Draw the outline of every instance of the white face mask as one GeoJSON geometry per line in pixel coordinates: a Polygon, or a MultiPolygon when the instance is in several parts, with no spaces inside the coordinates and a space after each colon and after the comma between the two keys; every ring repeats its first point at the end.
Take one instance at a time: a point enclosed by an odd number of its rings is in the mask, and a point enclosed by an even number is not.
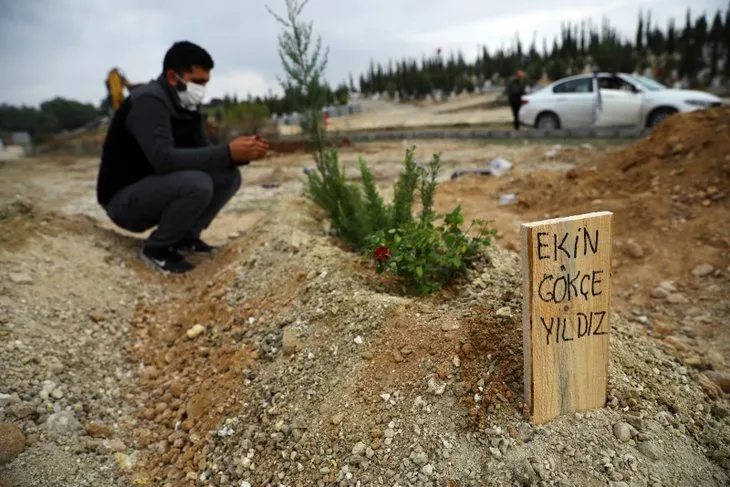
{"type": "Polygon", "coordinates": [[[186,82],[179,78],[181,82],[185,83],[186,87],[186,91],[179,91],[178,94],[182,105],[186,110],[195,111],[202,102],[206,92],[206,87],[202,85],[191,82],[186,82]]]}

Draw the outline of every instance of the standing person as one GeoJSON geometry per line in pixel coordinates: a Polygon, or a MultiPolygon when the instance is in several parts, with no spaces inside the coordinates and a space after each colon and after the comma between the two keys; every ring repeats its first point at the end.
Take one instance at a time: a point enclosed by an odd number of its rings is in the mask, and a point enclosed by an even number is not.
{"type": "Polygon", "coordinates": [[[515,75],[508,81],[506,89],[510,106],[513,114],[513,125],[516,131],[520,129],[519,112],[521,105],[521,99],[525,92],[525,87],[524,83],[525,75],[524,71],[518,69],[515,75]]]}
{"type": "Polygon", "coordinates": [[[184,273],[194,268],[181,253],[211,254],[217,249],[201,240],[200,235],[242,185],[239,167],[265,156],[269,144],[260,136],[238,137],[228,144],[211,145],[205,132],[206,119],[200,109],[214,63],[208,51],[186,40],[172,45],[165,55],[160,76],[132,92],[116,112],[110,124],[103,147],[97,183],[97,199],[115,225],[132,232],[141,232],[156,227],[146,240],[141,251],[141,258],[162,271],[184,273]]]}

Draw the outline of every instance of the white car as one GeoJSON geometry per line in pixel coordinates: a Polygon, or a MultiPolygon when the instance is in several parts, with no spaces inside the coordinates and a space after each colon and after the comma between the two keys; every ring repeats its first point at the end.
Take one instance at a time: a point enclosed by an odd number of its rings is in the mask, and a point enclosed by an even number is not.
{"type": "Polygon", "coordinates": [[[520,122],[526,125],[549,130],[564,128],[607,127],[630,127],[651,128],[672,114],[679,112],[688,112],[707,107],[722,105],[722,100],[714,95],[700,91],[672,89],[643,76],[621,73],[592,73],[567,77],[559,80],[537,91],[522,97],[522,105],[519,112],[520,122]]]}

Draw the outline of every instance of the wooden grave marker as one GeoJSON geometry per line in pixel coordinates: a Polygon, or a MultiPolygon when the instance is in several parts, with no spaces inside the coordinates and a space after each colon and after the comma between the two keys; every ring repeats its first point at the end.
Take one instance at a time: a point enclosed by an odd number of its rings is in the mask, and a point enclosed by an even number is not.
{"type": "Polygon", "coordinates": [[[523,338],[525,399],[531,410],[533,422],[539,424],[563,414],[604,407],[606,398],[609,354],[611,252],[613,216],[612,212],[596,212],[573,216],[523,224],[521,228],[521,241],[523,288],[523,338]]]}

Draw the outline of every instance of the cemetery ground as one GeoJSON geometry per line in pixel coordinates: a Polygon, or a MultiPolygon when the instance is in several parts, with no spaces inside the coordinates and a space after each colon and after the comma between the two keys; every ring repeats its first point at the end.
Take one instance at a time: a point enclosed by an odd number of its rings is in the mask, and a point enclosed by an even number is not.
{"type": "MultiPolygon", "coordinates": [[[[442,212],[462,204],[466,218],[484,218],[498,231],[493,244],[458,285],[425,299],[403,295],[393,280],[376,273],[369,262],[343,248],[328,232],[327,219],[301,194],[304,168],[313,166],[305,153],[276,154],[243,170],[245,186],[205,235],[226,248],[185,277],[162,276],[137,260],[138,237],[115,230],[94,202],[96,159],[49,155],[0,163],[0,463],[0,486],[184,485],[277,486],[383,485],[466,486],[506,485],[637,486],[727,485],[730,480],[730,299],[730,152],[728,108],[673,117],[646,139],[635,141],[418,141],[417,158],[425,162],[434,151],[443,153],[443,180],[438,189],[437,205],[442,212]],[[607,407],[563,417],[542,425],[530,424],[523,398],[519,223],[598,210],[614,211],[613,311],[607,407]],[[514,167],[504,176],[466,175],[450,180],[453,170],[484,167],[495,157],[510,161],[514,167]],[[511,204],[499,204],[503,195],[514,195],[511,204]]],[[[399,173],[408,141],[351,145],[341,148],[341,158],[355,179],[357,157],[362,154],[385,189],[399,173]]]]}

